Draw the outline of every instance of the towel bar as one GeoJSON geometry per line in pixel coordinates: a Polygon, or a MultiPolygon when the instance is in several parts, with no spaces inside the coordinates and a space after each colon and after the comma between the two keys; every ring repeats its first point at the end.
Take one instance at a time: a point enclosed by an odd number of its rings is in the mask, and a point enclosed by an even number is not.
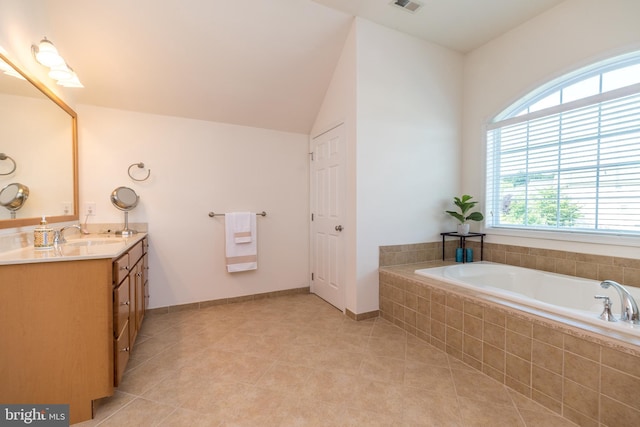
{"type": "MultiPolygon", "coordinates": [[[[225,214],[224,213],[220,214],[220,213],[209,212],[208,215],[210,217],[221,216],[225,216],[225,214]]],[[[267,213],[264,211],[255,214],[258,216],[263,216],[263,217],[267,216],[267,213]]]]}

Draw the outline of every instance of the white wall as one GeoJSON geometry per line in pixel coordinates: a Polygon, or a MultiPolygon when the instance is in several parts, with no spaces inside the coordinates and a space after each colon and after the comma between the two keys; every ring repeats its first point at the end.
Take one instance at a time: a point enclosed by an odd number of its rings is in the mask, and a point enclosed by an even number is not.
{"type": "Polygon", "coordinates": [[[458,162],[460,138],[462,55],[362,19],[356,19],[339,65],[314,128],[322,130],[318,123],[332,123],[345,117],[356,124],[350,123],[348,174],[350,181],[349,225],[342,234],[349,239],[350,258],[347,267],[347,308],[356,314],[378,310],[378,265],[380,245],[405,244],[436,240],[448,220],[442,213],[459,186],[458,162]]]}
{"type": "Polygon", "coordinates": [[[308,136],[269,130],[78,105],[80,148],[79,152],[80,196],[81,203],[91,201],[97,204],[97,216],[90,218],[90,223],[123,222],[123,213],[111,205],[109,195],[118,186],[130,186],[141,196],[140,204],[130,213],[129,222],[148,222],[150,237],[150,264],[151,308],[253,294],[308,286],[308,136]],[[231,274],[226,272],[224,258],[224,217],[209,218],[208,211],[220,213],[243,210],[268,212],[266,217],[258,217],[258,271],[231,274]],[[142,162],[151,170],[151,178],[144,182],[134,182],[126,173],[130,164],[142,162]]]}
{"type": "MultiPolygon", "coordinates": [[[[484,161],[485,157],[484,124],[502,110],[543,83],[598,60],[640,48],[640,2],[636,0],[568,0],[465,56],[464,83],[463,148],[462,191],[484,199],[484,161]]],[[[491,242],[612,255],[640,256],[640,252],[630,253],[629,248],[583,243],[491,235],[486,240],[491,242]]]]}
{"type": "Polygon", "coordinates": [[[358,293],[357,314],[378,309],[378,276],[379,246],[437,241],[449,221],[444,212],[459,187],[459,163],[461,135],[462,87],[462,55],[436,45],[364,20],[358,20],[358,93],[357,190],[357,243],[358,293]]]}

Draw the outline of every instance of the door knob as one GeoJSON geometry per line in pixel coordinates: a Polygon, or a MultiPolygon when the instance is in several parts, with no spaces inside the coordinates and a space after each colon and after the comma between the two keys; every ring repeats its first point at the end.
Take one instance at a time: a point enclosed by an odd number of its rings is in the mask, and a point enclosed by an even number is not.
{"type": "Polygon", "coordinates": [[[343,229],[344,228],[340,225],[337,225],[335,228],[335,230],[341,232],[343,229]]]}

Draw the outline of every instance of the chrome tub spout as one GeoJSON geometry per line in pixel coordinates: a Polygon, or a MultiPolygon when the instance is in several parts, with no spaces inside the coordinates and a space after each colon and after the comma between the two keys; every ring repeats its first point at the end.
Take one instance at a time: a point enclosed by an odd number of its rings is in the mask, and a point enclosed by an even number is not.
{"type": "Polygon", "coordinates": [[[623,286],[616,282],[611,280],[606,280],[600,283],[602,288],[606,289],[611,286],[616,290],[620,297],[621,301],[621,311],[620,320],[638,324],[640,324],[640,314],[637,303],[631,294],[623,286]]]}

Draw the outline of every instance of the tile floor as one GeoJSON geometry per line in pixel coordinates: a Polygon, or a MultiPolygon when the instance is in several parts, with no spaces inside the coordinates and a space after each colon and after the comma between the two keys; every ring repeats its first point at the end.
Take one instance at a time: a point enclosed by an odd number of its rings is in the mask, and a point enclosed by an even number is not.
{"type": "Polygon", "coordinates": [[[164,314],[153,314],[146,317],[122,383],[115,395],[97,402],[95,419],[76,426],[257,426],[495,426],[549,427],[574,425],[442,352],[380,318],[357,322],[350,319],[314,295],[293,295],[164,314]]]}

